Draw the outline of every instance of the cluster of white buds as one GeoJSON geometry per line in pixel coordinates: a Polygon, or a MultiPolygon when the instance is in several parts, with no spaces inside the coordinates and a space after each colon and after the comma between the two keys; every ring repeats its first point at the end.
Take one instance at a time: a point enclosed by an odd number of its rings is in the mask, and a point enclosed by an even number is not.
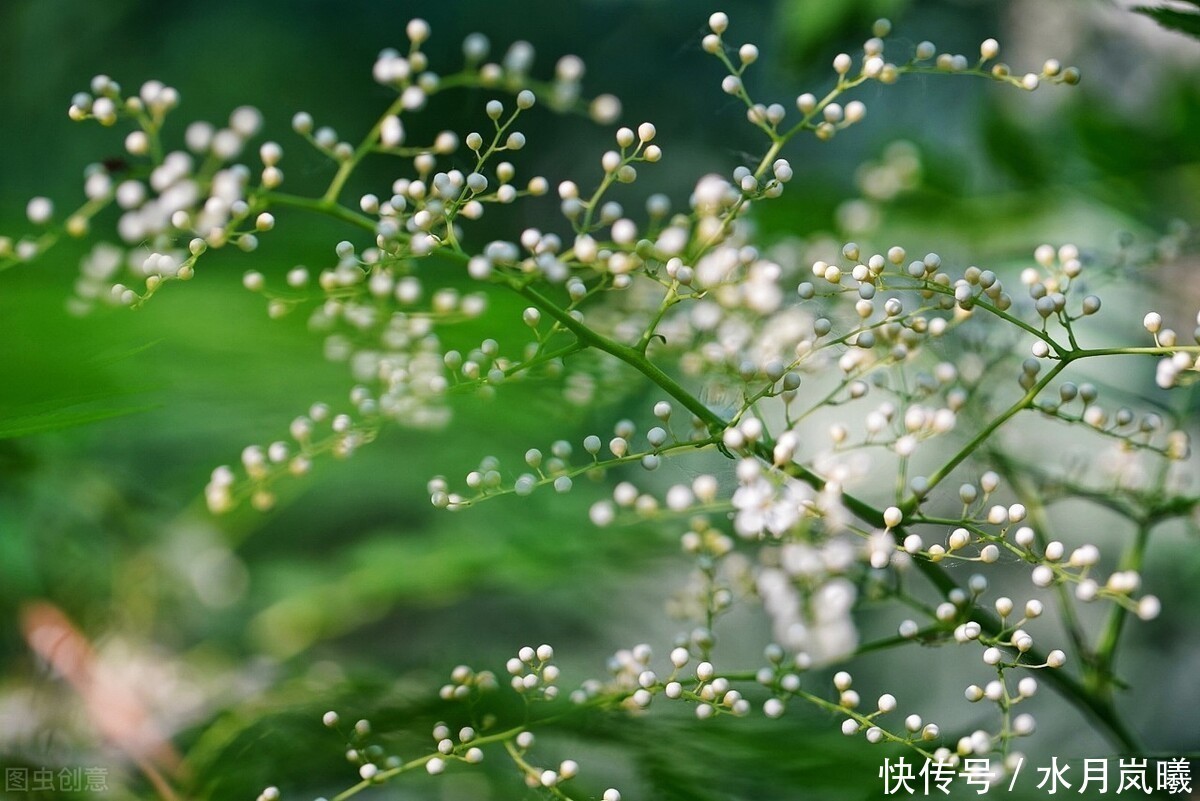
{"type": "MultiPolygon", "coordinates": [[[[1065,67],[1056,59],[1046,60],[1039,71],[1015,76],[1008,64],[998,63],[985,67],[1000,53],[996,39],[988,39],[980,44],[980,57],[974,62],[963,54],[941,53],[931,41],[920,41],[905,60],[889,60],[884,39],[893,31],[888,19],[879,19],[873,26],[873,36],[864,43],[861,56],[856,60],[850,53],[840,53],[833,59],[832,67],[837,79],[835,91],[822,99],[811,93],[802,93],[795,98],[795,106],[803,117],[792,130],[811,129],[820,140],[830,140],[837,132],[862,120],[866,114],[866,104],[856,99],[843,104],[836,99],[843,92],[869,81],[892,85],[905,73],[945,72],[986,77],[1031,91],[1043,83],[1077,84],[1081,77],[1077,68],[1065,67]]],[[[720,85],[722,91],[745,102],[748,120],[772,137],[791,134],[784,126],[787,107],[778,103],[768,105],[752,101],[743,78],[747,68],[759,59],[759,48],[751,43],[734,46],[726,41],[730,20],[724,12],[715,12],[709,18],[710,33],[702,39],[702,49],[720,59],[728,71],[720,85]]]]}
{"type": "Polygon", "coordinates": [[[937,741],[940,737],[940,727],[935,723],[925,722],[921,716],[915,713],[905,716],[902,729],[892,730],[879,719],[897,711],[898,705],[896,697],[888,692],[883,694],[876,700],[875,710],[865,713],[859,711],[862,705],[860,695],[853,687],[853,677],[846,671],[838,671],[833,678],[833,685],[838,694],[838,704],[842,711],[853,715],[844,719],[841,725],[841,732],[847,736],[855,736],[861,732],[868,743],[898,742],[912,744],[924,744],[937,741]]]}
{"type": "MultiPolygon", "coordinates": [[[[718,675],[712,663],[702,660],[695,667],[695,685],[691,693],[699,702],[695,708],[695,716],[702,720],[710,718],[719,713],[730,713],[741,716],[751,712],[751,704],[737,689],[733,689],[730,680],[718,675]]],[[[682,697],[685,689],[680,681],[666,684],[664,692],[669,699],[677,693],[682,697]],[[675,689],[674,685],[679,685],[679,690],[675,689]]]]}
{"type": "Polygon", "coordinates": [[[544,644],[535,648],[528,646],[522,647],[516,656],[508,660],[505,667],[510,676],[513,689],[530,697],[538,697],[551,700],[558,696],[559,689],[556,683],[559,676],[559,668],[552,663],[554,652],[551,646],[544,644]]]}
{"type": "MultiPolygon", "coordinates": [[[[520,731],[511,741],[515,747],[510,750],[510,754],[523,775],[527,786],[531,788],[543,788],[551,790],[557,797],[568,797],[558,788],[562,783],[572,781],[579,773],[580,765],[573,759],[564,759],[554,768],[535,766],[527,758],[528,753],[535,743],[535,737],[531,731],[520,731]]],[[[605,795],[606,800],[611,792],[617,800],[620,797],[616,790],[608,789],[605,795]]]]}
{"type": "MultiPolygon", "coordinates": [[[[1148,312],[1143,319],[1143,326],[1154,338],[1155,345],[1166,352],[1157,364],[1156,382],[1160,388],[1167,389],[1178,386],[1187,386],[1197,380],[1197,371],[1200,371],[1200,349],[1195,348],[1174,350],[1179,343],[1178,335],[1172,328],[1164,327],[1162,315],[1157,312],[1148,312]]],[[[1196,320],[1197,327],[1192,338],[1194,342],[1200,344],[1200,313],[1197,313],[1196,320]]]]}
{"type": "Polygon", "coordinates": [[[307,413],[294,419],[289,429],[291,441],[277,440],[265,446],[251,445],[244,448],[241,457],[242,476],[229,465],[218,466],[212,473],[204,491],[208,507],[215,515],[229,511],[243,498],[248,498],[256,510],[265,511],[273,507],[276,501],[274,483],[285,476],[300,476],[309,473],[314,458],[327,453],[339,458],[348,458],[362,445],[373,440],[381,419],[371,411],[369,393],[362,387],[355,387],[350,394],[350,401],[364,415],[358,419],[347,413],[336,413],[325,403],[314,403],[307,413]]]}
{"type": "MultiPolygon", "coordinates": [[[[561,494],[570,492],[579,477],[598,478],[608,470],[624,464],[636,464],[648,472],[656,470],[666,456],[676,451],[698,448],[713,440],[697,436],[683,441],[667,425],[672,411],[669,403],[661,402],[654,406],[662,425],[653,425],[640,435],[634,422],[628,419],[618,420],[607,440],[596,434],[586,435],[577,446],[566,440],[554,441],[548,449],[530,448],[524,454],[524,470],[510,484],[504,480],[498,459],[490,456],[481,460],[479,467],[466,475],[465,482],[470,494],[447,492],[447,485],[439,480],[439,491],[432,492],[432,503],[440,508],[463,509],[487,498],[513,494],[525,497],[541,487],[548,487],[561,494]]],[[[690,486],[680,485],[671,487],[662,502],[652,494],[639,492],[629,481],[615,486],[612,501],[599,501],[591,507],[590,517],[598,527],[611,523],[620,509],[629,509],[644,517],[653,516],[663,510],[670,512],[686,512],[697,504],[711,503],[717,495],[712,477],[703,477],[690,486]]]]}
{"type": "MultiPolygon", "coordinates": [[[[144,83],[137,95],[123,97],[119,85],[102,75],[92,81],[92,92],[75,95],[69,112],[73,120],[93,119],[110,126],[124,116],[135,126],[124,141],[128,158],[147,167],[125,176],[125,160],[90,166],[85,172],[85,204],[65,220],[64,231],[75,238],[88,233],[90,218],[114,201],[121,210],[116,231],[129,249],[128,260],[93,254],[83,261],[81,278],[69,308],[78,314],[88,311],[96,300],[108,298],[121,305],[137,305],[149,298],[165,281],[191,279],[196,259],[207,249],[232,243],[249,252],[258,246],[257,234],[272,228],[274,218],[260,214],[252,221],[252,192],[276,187],[283,179],[276,165],[283,153],[277,144],[265,143],[260,150],[265,168],[258,187],[250,188],[251,171],[246,165],[233,163],[262,127],[262,114],[250,105],[236,108],[222,128],[200,120],[189,125],[184,135],[185,149],[164,152],[160,133],[168,113],[179,104],[178,92],[156,80],[144,83]],[[116,281],[123,261],[129,262],[127,283],[116,281]],[[144,171],[146,178],[133,177],[144,171]]],[[[43,198],[30,202],[29,215],[34,222],[49,224],[53,206],[43,198]]]]}
{"type": "Polygon", "coordinates": [[[345,735],[347,742],[345,756],[348,762],[356,766],[360,779],[365,783],[380,783],[403,768],[404,760],[396,754],[388,754],[382,744],[372,742],[373,727],[368,719],[359,719],[347,731],[342,732],[340,715],[335,711],[330,710],[322,715],[322,721],[325,726],[345,735]]]}
{"type": "Polygon", "coordinates": [[[475,693],[491,691],[497,687],[497,680],[495,674],[490,671],[476,671],[465,665],[459,665],[452,670],[449,683],[442,685],[439,691],[439,696],[444,700],[461,700],[469,698],[475,693]]]}
{"type": "MultiPolygon", "coordinates": [[[[972,59],[965,55],[938,51],[936,45],[929,41],[921,41],[915,46],[912,63],[932,62],[934,69],[951,72],[975,72],[981,74],[986,63],[994,61],[999,54],[1000,46],[996,39],[989,38],[980,43],[978,60],[972,64],[972,59]]],[[[1039,71],[1015,75],[1010,66],[1002,62],[994,63],[986,73],[999,80],[1007,81],[1013,85],[1030,91],[1034,90],[1044,82],[1073,85],[1078,83],[1081,77],[1079,70],[1074,67],[1065,67],[1056,59],[1047,59],[1039,71]]],[[[870,49],[874,40],[869,40],[866,47],[870,49]]]]}
{"type": "Polygon", "coordinates": [[[478,764],[484,760],[484,750],[473,744],[479,735],[472,726],[464,726],[454,733],[445,722],[438,722],[434,727],[431,734],[436,744],[437,755],[429,757],[425,764],[426,771],[433,776],[444,772],[447,760],[456,759],[469,764],[478,764]]]}
{"type": "MultiPolygon", "coordinates": [[[[1184,461],[1190,456],[1190,436],[1182,429],[1168,429],[1162,416],[1155,412],[1148,412],[1139,417],[1130,407],[1120,406],[1110,411],[1099,402],[1100,389],[1090,382],[1078,384],[1068,381],[1059,385],[1057,398],[1048,398],[1038,403],[1038,408],[1048,416],[1069,423],[1081,423],[1091,427],[1095,432],[1114,439],[1117,454],[1127,457],[1140,452],[1159,455],[1173,461],[1184,461]],[[1082,407],[1078,412],[1074,407],[1082,407]]],[[[1120,483],[1137,485],[1143,483],[1144,476],[1117,474],[1120,483]]],[[[1118,460],[1118,468],[1127,458],[1118,460]]]]}
{"type": "Polygon", "coordinates": [[[635,708],[645,708],[653,698],[652,690],[658,682],[657,676],[650,668],[653,655],[653,650],[649,644],[639,643],[630,648],[620,649],[607,660],[608,672],[611,678],[607,685],[593,681],[587,682],[571,696],[575,703],[583,703],[601,693],[613,690],[629,694],[629,704],[635,708]]]}
{"type": "MultiPolygon", "coordinates": [[[[148,121],[155,127],[159,126],[168,112],[178,106],[180,98],[176,89],[153,79],[144,83],[136,95],[125,97],[118,83],[106,75],[96,75],[91,81],[89,91],[76,93],[72,98],[68,113],[71,120],[80,121],[94,119],[102,125],[109,126],[114,125],[122,115],[148,121]]],[[[146,148],[129,148],[145,152],[146,148]]]]}
{"type": "Polygon", "coordinates": [[[1032,582],[1040,588],[1062,583],[1074,584],[1074,597],[1085,603],[1103,599],[1112,601],[1132,611],[1142,620],[1153,620],[1162,609],[1159,599],[1153,595],[1144,595],[1135,599],[1134,594],[1141,589],[1142,579],[1137,570],[1120,570],[1112,572],[1106,579],[1098,579],[1095,575],[1101,556],[1099,549],[1090,543],[1068,550],[1061,541],[1054,540],[1046,542],[1039,555],[1033,532],[1026,527],[1018,530],[1014,538],[1019,546],[1027,550],[1027,558],[1036,561],[1031,573],[1032,582]]]}

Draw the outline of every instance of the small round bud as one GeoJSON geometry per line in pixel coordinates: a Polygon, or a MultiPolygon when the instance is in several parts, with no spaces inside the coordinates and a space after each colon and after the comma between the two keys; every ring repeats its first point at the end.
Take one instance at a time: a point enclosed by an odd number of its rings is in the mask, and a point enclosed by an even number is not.
{"type": "Polygon", "coordinates": [[[897,507],[892,506],[887,508],[884,512],[883,518],[886,526],[892,528],[899,526],[902,521],[902,511],[897,507]]]}
{"type": "Polygon", "coordinates": [[[406,34],[410,41],[415,45],[419,45],[429,38],[431,31],[429,24],[425,20],[418,18],[414,18],[407,23],[406,28],[406,34]]]}
{"type": "Polygon", "coordinates": [[[297,112],[292,119],[292,127],[295,132],[301,135],[307,135],[312,133],[314,126],[314,121],[312,116],[306,112],[297,112]]]}
{"type": "Polygon", "coordinates": [[[1161,603],[1157,597],[1152,595],[1147,595],[1140,599],[1137,604],[1136,613],[1141,620],[1146,621],[1155,619],[1161,613],[1161,603]]]}
{"type": "Polygon", "coordinates": [[[53,214],[54,210],[53,202],[45,197],[35,197],[29,201],[26,207],[26,214],[28,219],[31,223],[39,225],[49,222],[53,214]]]}

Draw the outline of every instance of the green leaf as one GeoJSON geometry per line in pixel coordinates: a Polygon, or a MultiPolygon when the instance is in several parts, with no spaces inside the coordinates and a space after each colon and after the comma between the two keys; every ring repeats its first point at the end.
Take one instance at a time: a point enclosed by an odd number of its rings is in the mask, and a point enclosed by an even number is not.
{"type": "Polygon", "coordinates": [[[874,18],[895,16],[908,5],[907,0],[852,0],[848,2],[830,2],[826,0],[793,0],[779,5],[776,24],[783,35],[792,58],[815,55],[826,42],[836,38],[841,30],[860,32],[869,31],[871,22],[874,18]]]}
{"type": "Polygon", "coordinates": [[[88,401],[79,402],[31,404],[16,411],[7,413],[0,420],[0,439],[20,437],[84,425],[100,421],[143,412],[158,407],[154,404],[128,407],[108,408],[77,408],[87,405],[88,401]]]}
{"type": "Polygon", "coordinates": [[[1037,137],[1004,112],[994,103],[988,103],[980,114],[981,132],[986,151],[993,163],[1018,185],[1027,188],[1044,186],[1052,177],[1053,165],[1043,150],[1037,146],[1037,137]]]}
{"type": "MultiPolygon", "coordinates": [[[[1132,9],[1137,13],[1150,17],[1163,27],[1172,30],[1200,39],[1200,13],[1186,12],[1173,9],[1141,6],[1132,9]]],[[[1188,0],[1199,7],[1200,3],[1196,0],[1188,0]]]]}

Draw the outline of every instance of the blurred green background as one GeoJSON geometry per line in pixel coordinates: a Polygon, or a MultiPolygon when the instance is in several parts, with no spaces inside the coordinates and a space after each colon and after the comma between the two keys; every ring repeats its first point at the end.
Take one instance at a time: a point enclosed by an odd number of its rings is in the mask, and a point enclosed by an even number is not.
{"type": "MultiPolygon", "coordinates": [[[[192,284],[167,287],[144,310],[71,317],[64,309],[84,246],[68,242],[35,263],[0,273],[0,765],[106,767],[110,798],[153,797],[143,777],[97,737],[77,699],[30,654],[16,621],[22,605],[39,598],[63,608],[120,675],[145,692],[161,726],[188,760],[186,798],[247,799],[274,783],[289,797],[332,796],[357,778],[319,715],[335,707],[348,722],[368,714],[387,745],[409,758],[425,751],[432,722],[458,712],[432,699],[455,663],[498,669],[520,644],[552,641],[562,656],[567,683],[601,673],[605,655],[644,639],[665,647],[677,626],[658,610],[686,575],[674,530],[590,528],[585,508],[607,490],[595,485],[451,515],[430,508],[424,482],[437,473],[457,481],[489,453],[514,466],[526,448],[605,431],[621,416],[642,417],[655,396],[626,381],[581,410],[532,385],[503,390],[496,401],[462,398],[445,432],[390,431],[349,461],[319,463],[310,478],[289,483],[276,511],[211,518],[200,495],[212,467],[235,460],[245,444],[275,440],[312,401],[343,402],[349,383],[342,366],[325,363],[300,314],[273,323],[239,278],[251,265],[277,282],[294,264],[329,265],[343,229],[287,213],[256,254],[223,252],[205,260],[192,284]]],[[[859,240],[940,252],[947,261],[1017,268],[1037,243],[1072,241],[1103,256],[1116,251],[1118,230],[1150,245],[1176,220],[1200,221],[1200,43],[1107,2],[746,1],[726,3],[734,39],[757,42],[765,55],[749,82],[757,98],[782,101],[829,87],[832,55],[858,49],[878,16],[892,17],[900,49],[924,39],[970,55],[988,35],[1001,39],[1002,57],[1024,72],[1051,55],[1084,70],[1080,88],[1045,87],[1030,95],[975,81],[927,77],[864,90],[868,120],[826,144],[801,140],[789,151],[797,181],[756,218],[766,239],[859,240]]],[[[701,173],[730,171],[763,149],[738,104],[719,92],[720,67],[698,49],[710,4],[661,0],[449,2],[5,0],[0,10],[0,234],[23,233],[25,201],[46,194],[68,209],[80,198],[83,166],[120,153],[122,134],[67,121],[68,98],[103,71],[130,88],[155,77],[181,90],[173,137],[193,118],[218,122],[243,102],[264,110],[267,136],[283,143],[290,192],[318,191],[330,168],[292,134],[287,121],[302,108],[355,141],[389,100],[369,76],[375,52],[403,42],[403,22],[419,14],[433,24],[432,68],[455,70],[462,36],[482,30],[500,52],[515,38],[534,43],[542,76],[564,52],[586,59],[586,93],[615,92],[625,101],[624,122],[655,121],[666,156],[627,196],[632,202],[654,188],[682,203],[701,173]]],[[[628,798],[875,798],[882,752],[844,741],[826,716],[804,712],[773,723],[722,720],[702,728],[666,712],[645,719],[596,721],[545,738],[547,751],[581,759],[588,787],[622,786],[628,798]]],[[[1151,565],[1171,616],[1129,634],[1141,661],[1197,658],[1196,599],[1180,591],[1200,578],[1181,534],[1151,565]]],[[[524,129],[531,144],[517,161],[521,174],[594,181],[611,132],[541,112],[524,129]]],[[[1171,750],[1200,748],[1191,712],[1200,696],[1186,662],[1132,699],[1134,725],[1157,721],[1148,745],[1171,750]]],[[[403,781],[370,797],[468,799],[533,797],[499,755],[479,770],[403,781]]],[[[1138,277],[1123,297],[1130,306],[1190,316],[1200,302],[1199,262],[1186,252],[1160,279],[1138,277]]],[[[417,142],[446,127],[465,133],[478,123],[485,93],[458,92],[439,99],[410,129],[417,142]]],[[[477,242],[548,222],[556,205],[550,198],[490,214],[477,242]]],[[[508,315],[460,335],[511,342],[521,335],[516,305],[508,315]]],[[[728,635],[756,665],[764,624],[747,614],[728,635]]],[[[368,163],[351,190],[382,191],[395,176],[393,165],[368,163]]],[[[875,668],[883,673],[926,671],[929,654],[901,653],[875,668]]],[[[1106,316],[1114,335],[1135,336],[1141,311],[1106,316]]],[[[1104,746],[1084,733],[1070,753],[1094,757],[1104,746]]]]}

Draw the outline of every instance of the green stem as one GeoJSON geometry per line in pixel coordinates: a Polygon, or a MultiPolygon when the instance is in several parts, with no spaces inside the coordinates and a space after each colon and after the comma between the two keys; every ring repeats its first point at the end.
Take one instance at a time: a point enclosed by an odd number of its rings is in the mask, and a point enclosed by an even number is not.
{"type": "Polygon", "coordinates": [[[371,218],[345,207],[334,201],[313,198],[271,191],[259,192],[257,197],[273,205],[298,208],[323,214],[372,232],[376,231],[376,224],[371,218]]]}
{"type": "Polygon", "coordinates": [[[1100,356],[1123,355],[1160,355],[1167,356],[1179,352],[1200,353],[1200,345],[1177,345],[1169,347],[1161,346],[1149,347],[1125,347],[1082,349],[1073,352],[1073,358],[1082,358],[1100,356]]]}
{"type": "MultiPolygon", "coordinates": [[[[973,306],[980,308],[1012,325],[1017,327],[1045,342],[1060,358],[1073,351],[1061,345],[1046,332],[1003,310],[981,297],[977,297],[971,301],[973,306]]],[[[933,281],[920,281],[917,285],[924,290],[948,296],[955,296],[953,287],[945,286],[933,281]]],[[[901,273],[900,278],[910,278],[901,273]]]]}
{"type": "Polygon", "coordinates": [[[380,134],[384,120],[388,117],[399,113],[403,108],[403,95],[396,98],[393,102],[377,120],[368,133],[356,148],[351,157],[340,163],[337,171],[328,188],[321,199],[326,202],[335,204],[345,183],[358,165],[375,146],[380,134]]]}
{"type": "Polygon", "coordinates": [[[641,353],[645,353],[654,337],[656,330],[669,309],[678,301],[677,292],[678,282],[672,281],[655,315],[642,334],[634,348],[641,353]]]}
{"type": "MultiPolygon", "coordinates": [[[[1125,622],[1128,617],[1128,611],[1122,604],[1113,604],[1098,641],[1095,654],[1095,669],[1093,689],[1104,696],[1111,698],[1114,681],[1114,667],[1117,647],[1125,622]]],[[[1140,571],[1142,566],[1152,527],[1147,521],[1139,521],[1134,540],[1121,558],[1119,570],[1140,571]]]]}
{"type": "MultiPolygon", "coordinates": [[[[928,477],[928,489],[931,490],[939,484],[959,465],[991,437],[993,433],[1016,414],[1031,407],[1036,398],[1058,375],[1072,360],[1064,358],[1026,392],[1024,396],[981,429],[949,460],[928,477]]],[[[916,509],[921,499],[913,494],[901,506],[902,511],[908,513],[916,509]]]]}
{"type": "Polygon", "coordinates": [[[713,434],[726,429],[726,422],[635,348],[617,342],[594,331],[535,289],[512,279],[507,285],[514,291],[526,298],[541,310],[552,317],[581,341],[611,355],[632,366],[677,400],[703,423],[713,434]]]}
{"type": "MultiPolygon", "coordinates": [[[[1018,494],[1026,506],[1029,519],[1033,526],[1038,542],[1043,551],[1050,537],[1051,526],[1044,502],[1040,494],[1032,483],[1026,480],[1009,460],[999,456],[995,463],[1001,473],[1018,494]]],[[[1067,586],[1061,582],[1055,582],[1055,588],[1063,621],[1063,625],[1074,648],[1084,661],[1085,675],[1094,667],[1094,654],[1087,644],[1084,633],[1067,586]]]]}

